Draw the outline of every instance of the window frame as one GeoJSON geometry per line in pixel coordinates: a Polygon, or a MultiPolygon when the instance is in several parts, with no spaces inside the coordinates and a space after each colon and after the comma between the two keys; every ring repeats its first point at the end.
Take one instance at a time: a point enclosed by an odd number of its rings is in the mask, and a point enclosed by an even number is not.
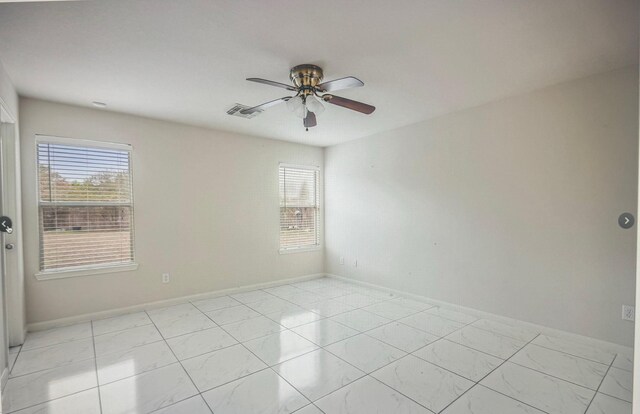
{"type": "MultiPolygon", "coordinates": [[[[35,184],[36,222],[38,226],[38,270],[34,275],[37,280],[44,280],[96,275],[101,274],[134,271],[138,269],[138,264],[136,260],[135,235],[134,193],[133,188],[133,146],[129,144],[52,136],[48,135],[36,134],[34,148],[35,174],[35,184]],[[40,196],[39,176],[38,149],[38,144],[57,144],[81,147],[108,149],[126,151],[130,152],[129,161],[129,171],[131,194],[131,202],[125,205],[131,206],[132,218],[132,222],[131,235],[133,239],[132,254],[132,258],[131,262],[123,263],[84,265],[58,269],[44,270],[40,269],[40,264],[42,244],[42,236],[40,218],[41,203],[40,196]]],[[[82,201],[74,204],[81,205],[82,201]]]]}
{"type": "Polygon", "coordinates": [[[278,234],[279,254],[286,254],[317,251],[322,249],[322,240],[321,227],[322,215],[321,215],[323,199],[322,198],[322,176],[320,167],[316,165],[306,164],[296,164],[280,162],[277,169],[278,193],[278,234]],[[317,244],[294,247],[283,248],[281,244],[281,230],[280,197],[280,172],[281,168],[301,169],[306,170],[313,171],[317,174],[316,179],[315,197],[317,201],[316,208],[316,215],[315,219],[316,223],[315,227],[317,244]]]}

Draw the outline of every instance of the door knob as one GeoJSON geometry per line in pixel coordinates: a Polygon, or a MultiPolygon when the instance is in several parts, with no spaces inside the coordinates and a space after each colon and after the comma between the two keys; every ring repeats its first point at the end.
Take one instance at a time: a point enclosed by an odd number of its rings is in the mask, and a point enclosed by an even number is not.
{"type": "Polygon", "coordinates": [[[10,243],[9,243],[5,245],[5,248],[8,250],[12,250],[14,248],[14,244],[10,243]]]}

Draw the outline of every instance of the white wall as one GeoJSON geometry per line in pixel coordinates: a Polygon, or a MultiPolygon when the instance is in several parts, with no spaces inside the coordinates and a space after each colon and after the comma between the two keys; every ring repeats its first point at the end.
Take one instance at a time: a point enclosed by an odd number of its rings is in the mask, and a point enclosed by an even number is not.
{"type": "Polygon", "coordinates": [[[619,229],[616,218],[624,211],[636,212],[638,165],[638,89],[637,66],[551,87],[325,149],[326,271],[384,286],[626,345],[633,343],[633,324],[621,320],[621,304],[634,304],[636,231],[619,229]],[[345,256],[345,265],[339,265],[340,256],[345,256]]]}
{"type": "Polygon", "coordinates": [[[279,255],[279,236],[278,162],[323,165],[323,152],[321,148],[245,136],[121,114],[30,99],[20,99],[23,186],[23,204],[27,309],[27,321],[32,323],[144,303],[157,300],[323,272],[323,251],[279,255]],[[33,276],[38,270],[38,222],[37,217],[34,138],[36,134],[129,143],[133,145],[133,160],[136,260],[139,264],[138,271],[43,281],[37,281],[33,276]],[[162,284],[160,275],[165,272],[171,273],[172,283],[162,284]]]}

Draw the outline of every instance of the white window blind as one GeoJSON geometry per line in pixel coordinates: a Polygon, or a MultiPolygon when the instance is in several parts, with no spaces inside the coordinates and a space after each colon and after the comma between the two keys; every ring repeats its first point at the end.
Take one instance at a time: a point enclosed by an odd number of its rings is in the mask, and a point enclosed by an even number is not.
{"type": "Polygon", "coordinates": [[[40,271],[59,271],[101,267],[134,263],[133,214],[130,151],[127,146],[116,144],[113,148],[87,145],[84,141],[76,146],[72,140],[56,139],[52,142],[37,140],[37,160],[39,192],[40,246],[40,271]]]}
{"type": "Polygon", "coordinates": [[[280,250],[289,250],[319,246],[319,171],[317,167],[290,166],[282,163],[279,169],[280,205],[280,250]]]}

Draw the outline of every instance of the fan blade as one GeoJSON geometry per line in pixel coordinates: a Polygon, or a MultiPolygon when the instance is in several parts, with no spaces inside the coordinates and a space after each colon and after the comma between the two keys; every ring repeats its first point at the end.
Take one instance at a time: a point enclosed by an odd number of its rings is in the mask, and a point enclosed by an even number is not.
{"type": "Polygon", "coordinates": [[[317,125],[316,118],[315,114],[313,112],[307,111],[307,115],[304,119],[304,126],[308,128],[311,127],[313,127],[317,125]]]}
{"type": "Polygon", "coordinates": [[[297,90],[294,86],[274,81],[258,78],[248,78],[245,80],[249,81],[265,84],[282,88],[292,91],[296,91],[297,90]]]}
{"type": "Polygon", "coordinates": [[[264,103],[260,105],[249,108],[244,109],[239,112],[242,114],[246,114],[244,115],[251,114],[257,112],[261,112],[268,108],[291,99],[290,95],[289,97],[285,97],[264,103]]]}
{"type": "Polygon", "coordinates": [[[375,111],[375,107],[364,103],[348,99],[333,95],[323,95],[322,99],[326,102],[349,109],[360,112],[366,114],[370,114],[375,111]]]}
{"type": "Polygon", "coordinates": [[[322,83],[316,86],[322,92],[331,92],[339,90],[351,88],[364,86],[364,83],[358,79],[350,76],[322,83]]]}

